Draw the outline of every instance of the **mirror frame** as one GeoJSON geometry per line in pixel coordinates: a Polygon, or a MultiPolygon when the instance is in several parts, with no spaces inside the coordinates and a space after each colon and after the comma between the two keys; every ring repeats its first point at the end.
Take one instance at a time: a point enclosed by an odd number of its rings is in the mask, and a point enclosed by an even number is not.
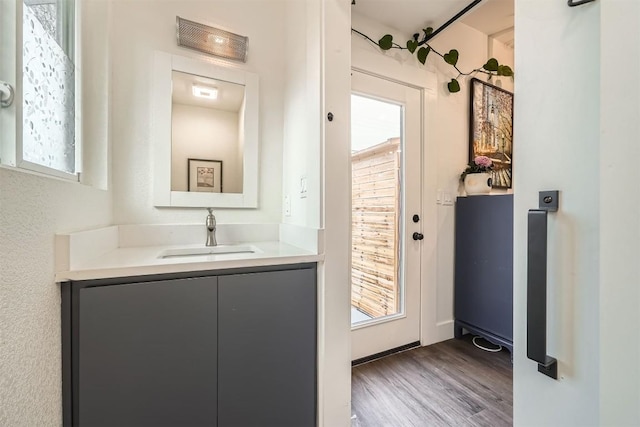
{"type": "Polygon", "coordinates": [[[201,59],[195,59],[174,55],[165,52],[155,51],[151,103],[151,134],[154,161],[152,170],[154,186],[154,206],[159,207],[205,207],[228,208],[257,208],[258,202],[259,116],[258,117],[259,98],[258,75],[239,69],[224,68],[201,59]],[[171,191],[171,158],[172,82],[172,70],[244,85],[245,89],[244,145],[243,160],[243,193],[215,193],[171,191]]]}

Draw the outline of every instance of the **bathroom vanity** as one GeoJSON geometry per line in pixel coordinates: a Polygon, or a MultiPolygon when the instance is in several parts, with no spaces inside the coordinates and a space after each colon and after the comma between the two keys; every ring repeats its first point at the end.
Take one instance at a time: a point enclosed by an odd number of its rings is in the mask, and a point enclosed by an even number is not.
{"type": "Polygon", "coordinates": [[[277,242],[239,246],[254,249],[255,253],[222,253],[173,256],[177,250],[160,247],[118,248],[81,268],[60,273],[62,298],[63,366],[63,414],[65,426],[112,426],[119,425],[152,426],[315,426],[317,406],[317,294],[316,281],[318,256],[277,242]]]}

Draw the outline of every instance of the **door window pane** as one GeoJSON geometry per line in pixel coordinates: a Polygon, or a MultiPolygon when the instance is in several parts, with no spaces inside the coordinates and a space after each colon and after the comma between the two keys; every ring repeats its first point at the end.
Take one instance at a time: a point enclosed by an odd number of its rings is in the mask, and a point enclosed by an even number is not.
{"type": "Polygon", "coordinates": [[[352,324],[360,324],[370,320],[395,315],[401,312],[401,282],[399,272],[400,261],[401,197],[401,154],[402,106],[395,104],[352,94],[352,269],[352,290],[351,294],[352,314],[352,324]]]}

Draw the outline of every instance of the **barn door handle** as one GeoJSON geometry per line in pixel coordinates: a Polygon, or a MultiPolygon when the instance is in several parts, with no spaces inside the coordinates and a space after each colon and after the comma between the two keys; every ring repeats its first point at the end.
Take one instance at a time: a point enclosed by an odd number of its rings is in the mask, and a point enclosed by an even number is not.
{"type": "Polygon", "coordinates": [[[532,209],[528,211],[528,243],[527,266],[527,358],[538,362],[538,371],[552,378],[557,380],[557,360],[547,354],[547,222],[548,212],[555,212],[558,208],[558,191],[546,191],[539,194],[539,209],[532,209]]]}

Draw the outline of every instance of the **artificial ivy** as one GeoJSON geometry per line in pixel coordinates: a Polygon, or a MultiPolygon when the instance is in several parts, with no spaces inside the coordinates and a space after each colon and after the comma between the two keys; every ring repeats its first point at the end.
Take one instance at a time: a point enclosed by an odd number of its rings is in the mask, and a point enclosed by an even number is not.
{"type": "Polygon", "coordinates": [[[442,54],[433,48],[428,42],[433,31],[433,27],[429,27],[422,30],[424,35],[420,41],[420,33],[415,33],[412,39],[408,40],[404,46],[394,42],[392,35],[387,34],[380,38],[377,42],[368,36],[354,29],[352,31],[364,37],[384,50],[397,49],[404,50],[408,50],[411,54],[415,54],[419,62],[424,65],[426,62],[428,55],[432,52],[442,58],[445,62],[453,67],[459,74],[453,79],[446,85],[450,93],[455,93],[460,91],[460,86],[458,79],[462,76],[474,75],[478,73],[483,73],[489,76],[489,80],[494,76],[499,76],[512,77],[514,74],[512,69],[507,65],[500,64],[497,59],[491,58],[481,67],[465,73],[460,70],[457,66],[459,58],[459,52],[455,49],[451,49],[449,52],[442,54]]]}

